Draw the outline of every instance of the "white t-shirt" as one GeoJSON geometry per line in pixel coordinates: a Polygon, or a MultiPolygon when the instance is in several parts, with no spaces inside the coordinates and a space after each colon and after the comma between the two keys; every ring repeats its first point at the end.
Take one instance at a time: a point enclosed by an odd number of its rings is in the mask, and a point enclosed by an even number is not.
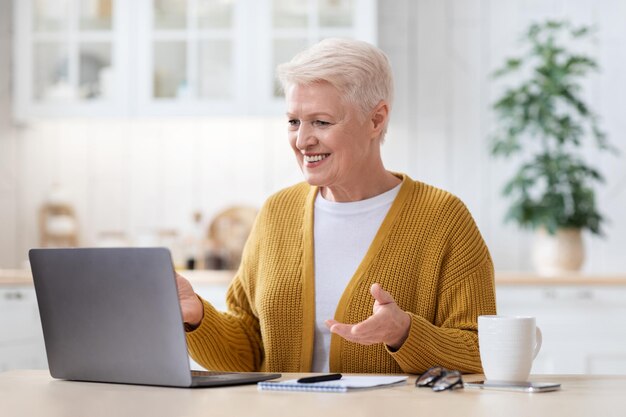
{"type": "Polygon", "coordinates": [[[345,289],[365,255],[400,189],[400,184],[389,191],[369,199],[353,202],[342,203],[327,201],[318,193],[315,203],[314,220],[315,291],[316,323],[312,372],[329,372],[330,333],[325,324],[325,320],[334,318],[336,308],[345,289]]]}

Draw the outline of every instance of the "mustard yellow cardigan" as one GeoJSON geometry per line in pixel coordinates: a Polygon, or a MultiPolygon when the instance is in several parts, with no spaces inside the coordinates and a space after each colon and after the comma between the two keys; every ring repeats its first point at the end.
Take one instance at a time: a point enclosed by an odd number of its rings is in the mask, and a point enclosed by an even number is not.
{"type": "MultiPolygon", "coordinates": [[[[335,320],[348,323],[360,322],[372,314],[373,300],[368,289],[376,281],[393,296],[399,306],[411,316],[409,336],[399,350],[391,351],[383,344],[366,346],[353,343],[332,334],[330,352],[330,368],[331,372],[362,373],[421,373],[431,366],[438,365],[467,372],[482,372],[477,339],[477,319],[479,315],[496,313],[492,262],[487,248],[468,210],[460,200],[449,193],[399,174],[402,179],[401,188],[371,245],[344,292],[336,309],[335,320]]],[[[260,212],[244,250],[242,263],[227,293],[228,312],[219,312],[203,299],[204,317],[199,327],[187,333],[188,347],[194,360],[208,369],[238,371],[310,372],[312,364],[315,314],[313,221],[314,203],[318,188],[302,183],[281,191],[269,198],[260,212]]]]}

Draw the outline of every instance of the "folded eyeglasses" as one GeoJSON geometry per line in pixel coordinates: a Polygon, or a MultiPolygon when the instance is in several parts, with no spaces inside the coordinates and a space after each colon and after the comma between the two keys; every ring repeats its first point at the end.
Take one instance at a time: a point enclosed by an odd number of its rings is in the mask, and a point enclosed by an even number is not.
{"type": "Polygon", "coordinates": [[[453,390],[459,388],[463,388],[463,383],[460,371],[454,370],[449,370],[440,366],[436,366],[429,369],[417,378],[415,382],[416,387],[431,387],[433,391],[439,392],[446,390],[453,390]]]}

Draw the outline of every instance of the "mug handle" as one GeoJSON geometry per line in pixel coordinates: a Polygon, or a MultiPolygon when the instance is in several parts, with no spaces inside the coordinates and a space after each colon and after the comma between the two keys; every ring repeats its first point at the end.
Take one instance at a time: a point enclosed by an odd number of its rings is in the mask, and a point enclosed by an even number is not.
{"type": "Polygon", "coordinates": [[[533,360],[535,359],[540,350],[542,343],[542,333],[539,327],[536,327],[536,344],[533,355],[533,360]]]}

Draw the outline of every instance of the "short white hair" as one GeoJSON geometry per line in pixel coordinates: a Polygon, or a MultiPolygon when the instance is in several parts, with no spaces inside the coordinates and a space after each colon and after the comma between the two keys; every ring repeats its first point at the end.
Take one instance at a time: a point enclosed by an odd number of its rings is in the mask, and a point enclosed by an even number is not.
{"type": "Polygon", "coordinates": [[[321,41],[296,55],[292,60],[277,67],[277,75],[284,91],[291,85],[307,85],[320,82],[326,82],[335,87],[347,102],[357,106],[365,117],[382,100],[387,101],[390,110],[393,99],[393,74],[388,58],[382,50],[366,42],[352,39],[334,38],[329,38],[321,41]]]}

